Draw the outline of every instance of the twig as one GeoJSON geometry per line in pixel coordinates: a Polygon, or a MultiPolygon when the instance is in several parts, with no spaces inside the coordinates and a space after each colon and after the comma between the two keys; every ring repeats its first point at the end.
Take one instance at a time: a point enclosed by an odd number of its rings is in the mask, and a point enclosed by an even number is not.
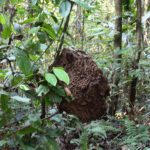
{"type": "Polygon", "coordinates": [[[71,2],[71,7],[70,12],[66,19],[66,23],[65,21],[63,32],[62,35],[60,42],[59,49],[58,47],[56,57],[59,56],[60,52],[64,42],[64,38],[66,31],[67,31],[70,18],[70,16],[73,6],[73,2],[71,2]]]}

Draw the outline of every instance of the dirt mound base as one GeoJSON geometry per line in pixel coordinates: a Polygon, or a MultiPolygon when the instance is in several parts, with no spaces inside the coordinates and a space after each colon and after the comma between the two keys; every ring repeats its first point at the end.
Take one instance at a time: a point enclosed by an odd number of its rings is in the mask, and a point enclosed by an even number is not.
{"type": "Polygon", "coordinates": [[[67,49],[63,49],[63,50],[60,56],[55,60],[54,65],[55,66],[63,66],[68,73],[71,81],[71,83],[68,88],[69,88],[74,98],[74,101],[68,102],[64,99],[58,107],[58,108],[61,112],[65,111],[68,113],[76,115],[82,122],[86,122],[97,119],[106,114],[106,104],[105,100],[106,98],[109,94],[109,88],[108,83],[101,70],[97,67],[96,63],[92,60],[92,58],[82,51],[74,51],[67,49]]]}

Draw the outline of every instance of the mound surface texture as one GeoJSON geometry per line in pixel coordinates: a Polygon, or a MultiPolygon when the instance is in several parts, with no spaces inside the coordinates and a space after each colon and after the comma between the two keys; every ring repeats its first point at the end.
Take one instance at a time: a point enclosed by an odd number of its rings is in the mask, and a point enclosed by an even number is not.
{"type": "Polygon", "coordinates": [[[70,102],[65,101],[64,99],[58,107],[58,108],[61,112],[66,111],[67,113],[76,115],[82,122],[87,122],[89,121],[98,119],[104,115],[105,115],[106,111],[106,98],[109,94],[109,86],[107,81],[102,72],[97,66],[95,62],[93,61],[91,57],[84,52],[80,51],[74,51],[67,49],[63,49],[63,50],[59,57],[55,60],[54,65],[55,66],[60,67],[60,66],[64,67],[66,71],[69,75],[71,82],[69,86],[68,87],[70,90],[74,98],[74,100],[70,102]]]}

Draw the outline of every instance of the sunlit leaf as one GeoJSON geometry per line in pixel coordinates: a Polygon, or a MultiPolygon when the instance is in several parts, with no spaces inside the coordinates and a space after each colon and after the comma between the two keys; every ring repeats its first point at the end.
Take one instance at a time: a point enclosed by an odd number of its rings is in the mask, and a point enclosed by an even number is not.
{"type": "Polygon", "coordinates": [[[74,2],[83,8],[88,10],[91,9],[90,5],[82,0],[73,0],[74,2]]]}
{"type": "Polygon", "coordinates": [[[10,37],[12,32],[11,25],[5,25],[3,30],[2,32],[2,36],[5,40],[6,39],[10,37]]]}
{"type": "Polygon", "coordinates": [[[6,23],[5,16],[2,14],[0,14],[0,22],[1,24],[5,24],[6,23]]]}
{"type": "Polygon", "coordinates": [[[44,30],[54,41],[56,38],[56,34],[54,30],[51,26],[52,25],[46,25],[48,24],[44,25],[44,27],[42,27],[43,32],[44,30]]]}
{"type": "Polygon", "coordinates": [[[32,23],[37,20],[37,18],[29,18],[25,20],[21,23],[24,24],[32,23]]]}
{"type": "Polygon", "coordinates": [[[5,146],[3,145],[7,144],[7,141],[3,140],[0,140],[0,147],[5,146]]]}
{"type": "Polygon", "coordinates": [[[38,0],[31,0],[31,2],[33,6],[37,4],[38,0]]]}
{"type": "Polygon", "coordinates": [[[39,32],[40,27],[34,27],[30,29],[29,32],[31,34],[37,34],[38,30],[39,32]]]}
{"type": "Polygon", "coordinates": [[[64,1],[61,3],[59,11],[62,17],[67,17],[69,15],[71,7],[71,3],[70,2],[66,0],[67,1],[64,1]]]}
{"type": "Polygon", "coordinates": [[[50,73],[46,73],[45,76],[45,80],[46,78],[47,82],[54,86],[56,86],[57,82],[57,81],[56,77],[52,74],[50,73]]]}
{"type": "Polygon", "coordinates": [[[16,100],[20,102],[29,103],[30,101],[30,99],[26,97],[16,96],[12,96],[11,99],[16,100]]]}
{"type": "Polygon", "coordinates": [[[53,71],[56,76],[59,80],[65,82],[68,86],[70,82],[70,80],[68,74],[61,68],[57,67],[53,67],[53,71]]]}
{"type": "Polygon", "coordinates": [[[19,84],[19,88],[25,91],[31,90],[30,89],[28,85],[21,84],[20,86],[19,84]]]}

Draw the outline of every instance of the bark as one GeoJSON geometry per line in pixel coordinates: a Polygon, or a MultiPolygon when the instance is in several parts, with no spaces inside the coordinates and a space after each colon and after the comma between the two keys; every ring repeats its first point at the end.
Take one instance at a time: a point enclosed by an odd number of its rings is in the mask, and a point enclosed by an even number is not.
{"type": "Polygon", "coordinates": [[[84,10],[79,6],[77,6],[76,15],[75,26],[74,24],[75,28],[75,39],[76,43],[80,43],[81,44],[81,48],[79,49],[83,50],[84,46],[84,35],[85,37],[84,32],[84,27],[85,21],[84,10]]]}
{"type": "MultiPolygon", "coordinates": [[[[115,0],[115,8],[117,19],[116,17],[115,23],[115,27],[116,33],[114,37],[114,47],[117,51],[121,49],[122,47],[122,0],[115,0]]],[[[110,112],[113,116],[114,115],[117,109],[118,105],[119,94],[118,93],[112,97],[112,102],[110,110],[110,112]]],[[[115,89],[113,89],[117,92],[119,91],[119,87],[118,86],[120,79],[119,75],[120,73],[120,69],[118,69],[115,73],[114,77],[113,82],[115,86],[115,89]]],[[[115,54],[114,58],[116,63],[119,64],[121,64],[121,56],[122,58],[121,54],[115,54]]]]}
{"type": "MultiPolygon", "coordinates": [[[[115,21],[116,31],[116,33],[114,37],[114,46],[117,50],[118,48],[121,49],[122,45],[122,0],[115,0],[115,5],[116,15],[117,17],[115,21]]],[[[121,55],[117,55],[116,58],[121,58],[121,55]]]]}
{"type": "MultiPolygon", "coordinates": [[[[145,37],[145,45],[149,46],[150,42],[149,43],[150,39],[149,41],[150,37],[150,33],[149,35],[150,31],[150,18],[148,18],[146,22],[146,26],[145,37]]],[[[147,12],[150,11],[150,0],[148,0],[146,6],[146,10],[147,12]]]]}
{"type": "Polygon", "coordinates": [[[149,11],[150,9],[150,0],[148,0],[147,5],[147,11],[149,11]]]}
{"type": "MultiPolygon", "coordinates": [[[[137,9],[137,14],[136,29],[136,34],[137,44],[137,48],[138,52],[137,57],[134,61],[133,64],[133,69],[136,71],[139,67],[139,63],[141,55],[143,41],[143,37],[142,22],[143,7],[142,0],[138,0],[136,1],[137,9]]],[[[129,91],[129,99],[131,111],[132,116],[134,113],[134,109],[136,97],[136,88],[138,81],[138,77],[134,76],[132,79],[129,91]]]]}

